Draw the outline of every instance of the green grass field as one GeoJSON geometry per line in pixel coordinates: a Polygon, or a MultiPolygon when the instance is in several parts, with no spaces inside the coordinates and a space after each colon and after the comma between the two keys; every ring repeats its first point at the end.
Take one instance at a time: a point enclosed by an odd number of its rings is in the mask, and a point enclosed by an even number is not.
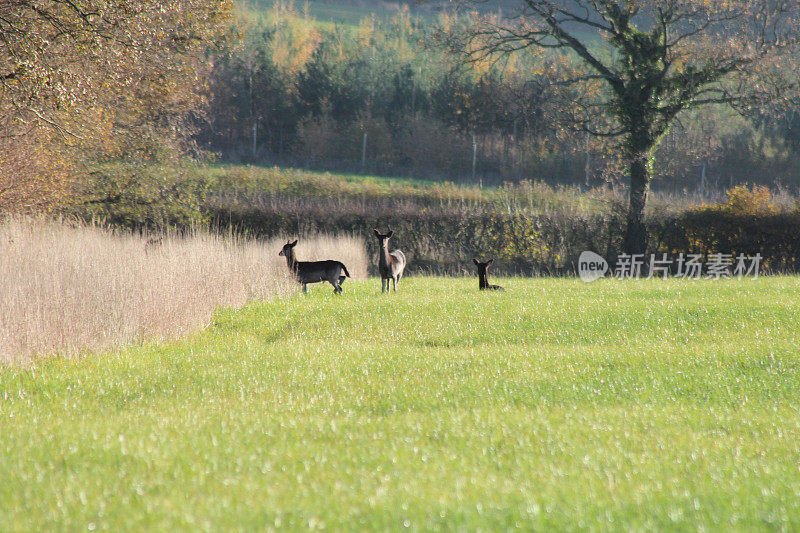
{"type": "Polygon", "coordinates": [[[0,369],[0,530],[113,530],[393,529],[686,530],[798,530],[800,518],[800,277],[735,281],[603,281],[588,285],[575,280],[504,279],[505,293],[478,293],[476,279],[408,279],[398,294],[380,295],[378,280],[346,284],[344,297],[318,285],[308,297],[298,296],[219,313],[211,328],[176,344],[132,348],[73,361],[51,360],[29,368],[0,369]]]}
{"type": "MultiPolygon", "coordinates": [[[[312,171],[290,168],[231,165],[215,165],[194,167],[194,177],[208,186],[211,196],[257,196],[269,193],[306,200],[311,199],[329,201],[331,197],[363,201],[408,203],[421,206],[483,205],[506,211],[510,208],[540,213],[553,211],[588,214],[607,213],[609,200],[614,197],[606,190],[581,191],[578,187],[552,187],[542,182],[525,181],[500,187],[486,187],[448,182],[312,171]]],[[[652,194],[651,209],[684,209],[689,205],[697,205],[691,198],[678,199],[670,195],[652,194]]]]}

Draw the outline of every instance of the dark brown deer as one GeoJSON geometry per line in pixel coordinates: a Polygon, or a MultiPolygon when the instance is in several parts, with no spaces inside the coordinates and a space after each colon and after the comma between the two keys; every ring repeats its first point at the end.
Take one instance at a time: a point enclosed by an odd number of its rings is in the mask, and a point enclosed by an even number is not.
{"type": "Polygon", "coordinates": [[[374,230],[375,235],[379,242],[380,249],[378,266],[382,281],[382,293],[389,290],[389,281],[391,278],[393,287],[395,291],[401,280],[406,263],[406,258],[402,251],[396,249],[390,251],[388,248],[388,241],[393,235],[393,231],[389,229],[388,233],[384,235],[377,230],[374,230]]]}
{"type": "Polygon", "coordinates": [[[330,260],[309,262],[300,262],[296,260],[294,253],[294,247],[298,244],[298,239],[293,242],[287,241],[278,256],[285,256],[289,269],[297,280],[302,286],[303,292],[307,294],[307,284],[327,281],[333,285],[335,294],[342,294],[342,289],[341,285],[347,277],[351,276],[342,262],[330,260]]]}
{"type": "Polygon", "coordinates": [[[502,286],[489,284],[487,271],[489,266],[493,263],[494,259],[489,259],[488,261],[483,263],[474,258],[473,260],[478,269],[479,285],[479,290],[504,290],[502,286]]]}

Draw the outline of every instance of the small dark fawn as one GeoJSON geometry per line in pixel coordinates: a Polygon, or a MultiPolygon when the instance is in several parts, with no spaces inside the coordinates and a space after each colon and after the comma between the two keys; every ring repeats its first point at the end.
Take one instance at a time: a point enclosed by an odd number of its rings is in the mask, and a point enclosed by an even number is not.
{"type": "Polygon", "coordinates": [[[504,290],[502,286],[489,284],[487,271],[489,266],[493,263],[494,259],[490,259],[486,262],[481,262],[474,258],[473,260],[478,269],[479,285],[479,290],[504,290]]]}
{"type": "Polygon", "coordinates": [[[342,289],[341,285],[347,277],[351,276],[342,262],[330,260],[309,262],[300,262],[295,259],[294,248],[297,244],[298,240],[293,241],[295,242],[287,241],[278,256],[285,256],[287,265],[294,276],[301,285],[304,293],[307,293],[307,284],[327,281],[333,285],[335,294],[342,294],[342,289]]]}
{"type": "Polygon", "coordinates": [[[390,228],[387,234],[382,234],[376,229],[374,233],[379,242],[379,260],[378,265],[382,283],[382,293],[389,291],[389,280],[392,280],[392,285],[395,291],[401,280],[406,263],[406,258],[402,251],[396,249],[390,251],[388,248],[388,240],[393,236],[393,232],[390,228]]]}

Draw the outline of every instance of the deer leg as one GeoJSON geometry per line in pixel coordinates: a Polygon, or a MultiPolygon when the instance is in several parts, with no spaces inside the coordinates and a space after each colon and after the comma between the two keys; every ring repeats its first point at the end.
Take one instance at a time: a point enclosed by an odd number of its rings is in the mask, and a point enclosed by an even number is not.
{"type": "Polygon", "coordinates": [[[304,282],[302,285],[302,289],[304,294],[307,294],[307,286],[304,282]]]}
{"type": "MultiPolygon", "coordinates": [[[[396,292],[396,282],[397,276],[392,276],[392,285],[395,292],[396,292]]],[[[388,285],[388,282],[387,283],[388,285]]]]}
{"type": "Polygon", "coordinates": [[[386,289],[388,285],[388,280],[384,278],[383,277],[381,281],[382,283],[382,293],[385,293],[386,289]]]}

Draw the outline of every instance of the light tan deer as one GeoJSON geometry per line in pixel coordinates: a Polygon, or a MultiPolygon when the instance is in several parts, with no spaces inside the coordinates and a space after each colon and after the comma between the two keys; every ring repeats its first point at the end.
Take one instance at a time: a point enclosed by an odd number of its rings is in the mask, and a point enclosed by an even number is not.
{"type": "Polygon", "coordinates": [[[307,284],[327,281],[333,285],[335,294],[342,294],[342,289],[341,285],[347,277],[351,276],[342,262],[330,260],[309,262],[300,262],[295,259],[294,248],[297,244],[298,240],[293,241],[295,242],[287,241],[278,255],[286,257],[287,265],[294,276],[301,285],[304,293],[307,293],[307,284]]]}
{"type": "Polygon", "coordinates": [[[382,234],[376,229],[374,233],[379,242],[380,249],[378,266],[382,282],[382,293],[389,290],[389,280],[392,279],[392,285],[395,291],[401,280],[406,263],[406,258],[402,251],[396,249],[390,251],[388,248],[388,240],[393,236],[393,232],[390,228],[387,234],[382,234]]]}

